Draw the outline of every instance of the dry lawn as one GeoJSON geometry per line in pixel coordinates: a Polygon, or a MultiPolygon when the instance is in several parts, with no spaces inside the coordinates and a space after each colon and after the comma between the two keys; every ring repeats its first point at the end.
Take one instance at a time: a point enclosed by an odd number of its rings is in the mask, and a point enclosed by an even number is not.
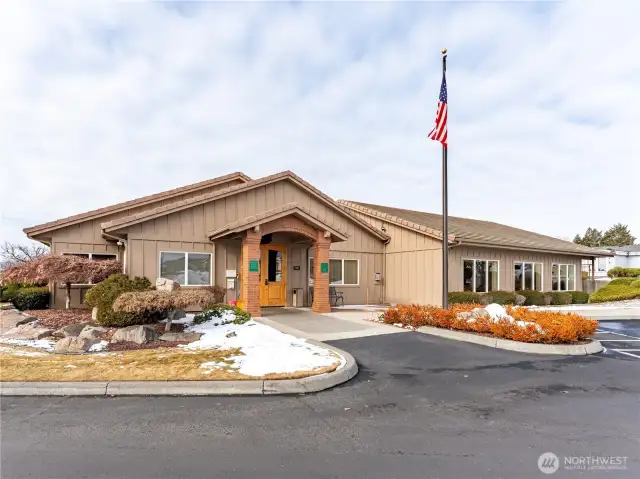
{"type": "MultiPolygon", "coordinates": [[[[7,352],[9,347],[4,344],[0,352],[0,381],[100,381],[153,380],[240,380],[257,379],[239,373],[233,370],[233,361],[227,358],[240,354],[239,349],[186,351],[179,348],[164,348],[157,350],[142,350],[76,355],[68,355],[41,353],[33,356],[23,354],[35,354],[35,349],[11,347],[12,352],[7,352]],[[205,374],[209,369],[199,367],[203,363],[214,361],[220,363],[221,367],[205,374]]],[[[279,379],[300,378],[333,371],[339,366],[337,358],[335,363],[331,366],[308,371],[298,371],[294,373],[266,375],[264,379],[279,379]]]]}

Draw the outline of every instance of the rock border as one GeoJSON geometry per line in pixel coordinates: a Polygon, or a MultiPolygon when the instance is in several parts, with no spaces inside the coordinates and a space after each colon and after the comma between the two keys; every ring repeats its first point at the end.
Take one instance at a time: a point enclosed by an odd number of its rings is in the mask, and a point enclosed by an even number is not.
{"type": "Polygon", "coordinates": [[[467,342],[500,349],[525,353],[556,355],[585,355],[596,354],[602,352],[603,348],[600,342],[595,340],[583,345],[548,344],[532,343],[528,343],[486,336],[454,330],[439,328],[428,326],[424,326],[416,329],[417,332],[459,341],[467,342]]]}
{"type": "Polygon", "coordinates": [[[307,339],[309,343],[331,350],[344,357],[347,363],[333,372],[297,379],[267,380],[195,381],[105,381],[83,382],[0,382],[0,396],[222,396],[245,395],[262,396],[292,394],[304,394],[322,391],[346,382],[355,377],[358,372],[358,366],[352,355],[338,348],[315,340],[307,339]]]}

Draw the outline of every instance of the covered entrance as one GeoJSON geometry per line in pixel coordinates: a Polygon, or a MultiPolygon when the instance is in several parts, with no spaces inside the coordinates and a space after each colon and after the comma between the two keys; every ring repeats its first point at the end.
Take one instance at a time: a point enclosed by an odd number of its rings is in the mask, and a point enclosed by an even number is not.
{"type": "Polygon", "coordinates": [[[287,249],[286,245],[261,244],[259,261],[260,269],[259,273],[260,287],[260,307],[277,306],[286,306],[287,277],[287,249]]]}

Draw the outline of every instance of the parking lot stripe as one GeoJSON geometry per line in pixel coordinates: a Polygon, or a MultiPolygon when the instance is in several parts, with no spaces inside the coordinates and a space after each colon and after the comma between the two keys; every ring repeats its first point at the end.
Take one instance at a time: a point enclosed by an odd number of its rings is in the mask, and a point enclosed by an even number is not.
{"type": "Polygon", "coordinates": [[[616,342],[620,342],[624,343],[629,342],[640,342],[640,339],[598,339],[598,341],[603,342],[603,341],[616,342]]]}
{"type": "Polygon", "coordinates": [[[634,357],[635,358],[640,359],[640,355],[633,354],[627,351],[640,351],[640,350],[626,350],[616,349],[612,349],[612,351],[615,351],[620,353],[623,354],[634,357]]]}
{"type": "Polygon", "coordinates": [[[637,339],[640,339],[638,337],[616,332],[607,330],[596,330],[596,332],[601,333],[611,334],[621,336],[637,339]]]}

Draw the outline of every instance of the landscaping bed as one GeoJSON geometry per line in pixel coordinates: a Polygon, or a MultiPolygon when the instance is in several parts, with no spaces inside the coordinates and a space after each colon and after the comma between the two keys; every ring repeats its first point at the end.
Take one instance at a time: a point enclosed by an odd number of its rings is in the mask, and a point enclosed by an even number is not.
{"type": "Polygon", "coordinates": [[[429,326],[473,333],[498,338],[530,343],[557,344],[585,344],[596,332],[598,322],[574,313],[565,313],[554,311],[537,311],[527,308],[506,306],[506,308],[496,304],[485,306],[474,304],[456,304],[445,310],[437,307],[416,305],[401,305],[387,310],[379,316],[379,321],[416,329],[423,326],[429,326]]]}
{"type": "Polygon", "coordinates": [[[71,324],[82,323],[91,321],[91,310],[85,309],[43,309],[41,310],[27,310],[23,313],[37,317],[40,325],[47,328],[54,329],[58,329],[71,324]]]}

